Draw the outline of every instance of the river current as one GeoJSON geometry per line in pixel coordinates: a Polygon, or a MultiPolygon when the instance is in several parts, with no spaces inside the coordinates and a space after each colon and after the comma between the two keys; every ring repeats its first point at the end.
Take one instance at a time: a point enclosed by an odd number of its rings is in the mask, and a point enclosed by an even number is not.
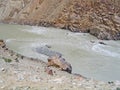
{"type": "Polygon", "coordinates": [[[35,48],[38,48],[47,45],[51,47],[50,50],[52,50],[61,53],[66,60],[67,61],[70,63],[71,63],[73,70],[72,72],[74,73],[78,73],[86,77],[91,78],[98,80],[107,81],[111,81],[120,80],[120,41],[115,41],[111,40],[107,41],[103,40],[99,40],[93,36],[90,35],[86,33],[74,33],[67,30],[57,29],[49,27],[49,28],[33,26],[10,25],[4,24],[0,24],[0,39],[4,39],[6,42],[8,47],[16,52],[20,53],[26,56],[37,58],[39,58],[47,62],[47,56],[46,56],[35,51],[35,48]],[[100,42],[104,42],[106,45],[98,43],[100,42]]]}

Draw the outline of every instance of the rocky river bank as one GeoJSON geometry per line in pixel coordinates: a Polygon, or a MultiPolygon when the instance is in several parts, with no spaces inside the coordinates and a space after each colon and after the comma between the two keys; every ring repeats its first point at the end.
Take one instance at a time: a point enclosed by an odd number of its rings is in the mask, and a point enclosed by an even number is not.
{"type": "Polygon", "coordinates": [[[91,79],[85,78],[82,76],[78,74],[70,74],[59,69],[54,67],[47,67],[47,64],[41,60],[27,57],[23,55],[17,53],[11,50],[7,47],[3,41],[1,42],[0,43],[0,90],[119,90],[120,88],[120,83],[119,81],[115,82],[110,82],[106,83],[104,82],[91,79]],[[52,70],[52,74],[48,72],[50,71],[48,70],[52,70]]]}

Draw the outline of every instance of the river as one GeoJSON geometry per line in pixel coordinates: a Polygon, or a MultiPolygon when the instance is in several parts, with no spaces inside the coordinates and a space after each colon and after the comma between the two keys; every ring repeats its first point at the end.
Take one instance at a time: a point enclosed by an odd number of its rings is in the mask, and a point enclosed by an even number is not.
{"type": "Polygon", "coordinates": [[[72,64],[73,69],[72,73],[78,73],[86,77],[91,78],[98,80],[107,81],[111,81],[120,80],[120,41],[115,41],[111,40],[107,41],[99,40],[93,36],[90,35],[86,33],[74,33],[67,30],[57,29],[53,28],[49,28],[33,26],[12,25],[4,24],[0,24],[0,39],[2,39],[6,40],[7,46],[13,50],[26,56],[37,58],[39,58],[47,62],[47,56],[41,54],[35,51],[35,48],[37,48],[47,45],[51,46],[50,50],[56,51],[61,53],[66,60],[67,61],[72,64]],[[105,43],[106,45],[98,43],[101,42],[101,41],[105,43]]]}

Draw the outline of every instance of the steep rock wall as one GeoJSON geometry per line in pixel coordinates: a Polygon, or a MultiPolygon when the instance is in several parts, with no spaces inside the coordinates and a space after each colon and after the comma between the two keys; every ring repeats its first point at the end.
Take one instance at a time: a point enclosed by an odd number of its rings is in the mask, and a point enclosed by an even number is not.
{"type": "Polygon", "coordinates": [[[1,22],[14,23],[24,24],[35,25],[52,26],[60,28],[68,29],[75,32],[87,32],[95,36],[100,39],[104,39],[108,40],[111,39],[116,40],[120,40],[120,0],[0,0],[0,20],[1,22]]]}

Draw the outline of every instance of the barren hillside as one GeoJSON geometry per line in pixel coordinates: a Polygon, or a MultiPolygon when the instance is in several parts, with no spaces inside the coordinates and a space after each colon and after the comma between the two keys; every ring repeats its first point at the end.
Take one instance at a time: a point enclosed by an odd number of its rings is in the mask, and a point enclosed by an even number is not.
{"type": "Polygon", "coordinates": [[[106,39],[120,40],[120,0],[0,0],[0,20],[1,22],[14,23],[24,24],[35,25],[52,26],[60,28],[68,29],[72,31],[87,32],[95,36],[100,39],[106,39]]]}

